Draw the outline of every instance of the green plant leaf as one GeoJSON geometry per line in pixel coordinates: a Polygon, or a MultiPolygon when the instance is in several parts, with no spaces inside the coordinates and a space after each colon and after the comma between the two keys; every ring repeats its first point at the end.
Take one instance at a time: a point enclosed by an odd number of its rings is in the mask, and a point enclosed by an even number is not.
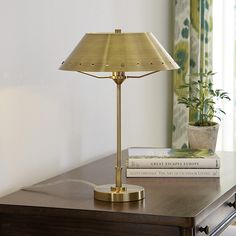
{"type": "Polygon", "coordinates": [[[211,71],[202,72],[192,73],[187,76],[193,77],[190,82],[183,85],[179,88],[185,89],[187,88],[189,89],[187,94],[178,99],[178,103],[183,104],[188,108],[190,108],[196,114],[197,124],[202,125],[211,124],[212,119],[215,117],[220,120],[222,119],[216,114],[226,114],[222,109],[215,108],[216,103],[219,99],[224,100],[231,100],[228,93],[220,89],[213,89],[213,83],[211,77],[216,74],[211,71]]]}

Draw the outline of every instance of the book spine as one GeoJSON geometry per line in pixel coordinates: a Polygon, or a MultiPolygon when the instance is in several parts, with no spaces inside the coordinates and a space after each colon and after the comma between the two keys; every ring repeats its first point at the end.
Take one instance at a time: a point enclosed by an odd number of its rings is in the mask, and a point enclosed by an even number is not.
{"type": "Polygon", "coordinates": [[[146,157],[134,158],[130,157],[127,161],[127,167],[130,168],[144,168],[142,169],[149,168],[156,168],[160,169],[171,168],[178,168],[182,169],[187,168],[193,169],[206,168],[220,168],[220,159],[218,158],[207,159],[201,158],[151,158],[146,157]]]}
{"type": "Polygon", "coordinates": [[[127,177],[219,177],[220,175],[219,169],[127,169],[127,177]]]}

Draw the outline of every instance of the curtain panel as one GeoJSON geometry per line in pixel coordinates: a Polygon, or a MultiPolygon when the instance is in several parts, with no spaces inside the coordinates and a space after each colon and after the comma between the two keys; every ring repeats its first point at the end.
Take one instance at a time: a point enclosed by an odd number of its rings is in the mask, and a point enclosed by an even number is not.
{"type": "Polygon", "coordinates": [[[198,72],[204,72],[212,70],[212,0],[175,0],[174,11],[175,16],[174,17],[175,21],[174,26],[174,58],[180,67],[180,70],[174,71],[173,98],[173,119],[172,142],[172,148],[184,148],[188,147],[187,128],[189,121],[194,121],[198,114],[194,114],[193,112],[177,102],[178,97],[184,95],[188,96],[190,92],[186,89],[178,89],[181,85],[188,83],[190,79],[189,75],[198,72]]]}

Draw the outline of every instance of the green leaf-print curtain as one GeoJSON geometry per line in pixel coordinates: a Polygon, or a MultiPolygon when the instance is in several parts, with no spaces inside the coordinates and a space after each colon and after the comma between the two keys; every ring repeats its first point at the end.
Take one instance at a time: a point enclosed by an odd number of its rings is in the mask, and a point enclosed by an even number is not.
{"type": "Polygon", "coordinates": [[[212,66],[212,0],[175,0],[175,6],[174,14],[175,12],[174,45],[174,58],[180,67],[180,69],[174,72],[173,106],[173,124],[172,143],[172,147],[177,148],[184,148],[188,146],[187,133],[187,126],[189,121],[193,121],[196,114],[194,114],[183,106],[177,103],[178,96],[184,93],[188,94],[188,91],[179,89],[179,86],[189,81],[189,74],[197,72],[203,72],[211,70],[212,66]]]}

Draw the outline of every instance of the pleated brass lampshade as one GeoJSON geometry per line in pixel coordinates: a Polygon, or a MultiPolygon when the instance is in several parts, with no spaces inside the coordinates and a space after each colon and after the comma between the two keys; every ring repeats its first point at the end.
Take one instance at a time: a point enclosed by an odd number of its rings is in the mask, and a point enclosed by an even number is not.
{"type": "Polygon", "coordinates": [[[152,33],[87,33],[85,35],[60,68],[62,70],[73,71],[96,72],[116,72],[121,71],[125,72],[148,71],[157,71],[177,69],[179,67],[153,35],[152,33]]]}
{"type": "Polygon", "coordinates": [[[60,69],[67,71],[75,71],[98,78],[112,78],[117,85],[117,150],[115,172],[115,185],[111,184],[96,186],[94,189],[94,197],[98,200],[114,202],[123,202],[140,200],[144,198],[144,188],[140,186],[124,184],[122,182],[122,170],[121,161],[122,157],[121,138],[121,85],[123,81],[129,78],[140,78],[160,71],[178,69],[179,67],[154,36],[152,33],[121,33],[121,30],[115,30],[115,33],[87,33],[82,39],[66,60],[62,64],[60,69]],[[112,72],[112,76],[98,76],[87,72],[112,72]],[[141,72],[146,72],[142,75],[126,75],[125,72],[141,72]]]}

